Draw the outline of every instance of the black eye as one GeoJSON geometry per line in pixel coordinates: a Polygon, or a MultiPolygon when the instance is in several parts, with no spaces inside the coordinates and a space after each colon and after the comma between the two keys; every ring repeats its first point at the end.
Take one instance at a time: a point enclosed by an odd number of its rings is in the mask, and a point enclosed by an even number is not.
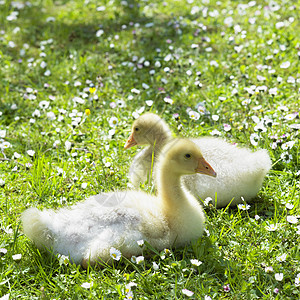
{"type": "Polygon", "coordinates": [[[139,128],[137,127],[133,130],[138,131],[139,131],[139,128]]]}
{"type": "Polygon", "coordinates": [[[191,158],[191,154],[186,154],[183,156],[187,159],[191,158]]]}

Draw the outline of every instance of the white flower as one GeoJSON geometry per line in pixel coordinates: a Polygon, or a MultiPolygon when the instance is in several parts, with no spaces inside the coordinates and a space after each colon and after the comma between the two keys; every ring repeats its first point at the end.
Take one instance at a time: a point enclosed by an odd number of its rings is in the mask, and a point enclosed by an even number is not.
{"type": "Polygon", "coordinates": [[[259,215],[255,215],[255,219],[257,222],[260,218],[260,216],[259,215]]]}
{"type": "Polygon", "coordinates": [[[164,61],[168,62],[169,61],[172,59],[172,54],[168,54],[164,59],[164,61]]]}
{"type": "Polygon", "coordinates": [[[295,279],[295,286],[300,286],[300,273],[298,273],[295,279]]]}
{"type": "Polygon", "coordinates": [[[269,273],[273,272],[273,267],[271,266],[267,266],[269,267],[265,267],[265,272],[267,273],[269,273]]]}
{"type": "MultiPolygon", "coordinates": [[[[7,249],[5,248],[0,248],[0,256],[5,255],[7,253],[7,249]]],[[[1,298],[0,297],[0,299],[1,299],[1,298]]]]}
{"type": "Polygon", "coordinates": [[[214,121],[218,121],[219,120],[219,116],[217,115],[212,115],[212,120],[214,121]]]}
{"type": "Polygon", "coordinates": [[[275,224],[272,224],[265,226],[265,229],[268,231],[273,232],[271,231],[276,231],[277,229],[277,225],[275,224]]]}
{"type": "Polygon", "coordinates": [[[40,65],[41,68],[46,68],[47,64],[46,62],[42,61],[40,65]]]}
{"type": "Polygon", "coordinates": [[[250,209],[250,205],[246,204],[238,204],[238,208],[241,210],[246,210],[250,209]]]}
{"type": "Polygon", "coordinates": [[[6,130],[0,130],[0,138],[5,138],[6,134],[6,130]]]}
{"type": "MultiPolygon", "coordinates": [[[[32,114],[33,117],[40,117],[40,115],[41,115],[39,110],[37,108],[32,114]]],[[[46,100],[46,102],[47,102],[47,101],[46,100]]]]}
{"type": "Polygon", "coordinates": [[[192,110],[190,112],[189,110],[189,115],[192,120],[199,120],[200,116],[201,115],[197,112],[192,110]]]}
{"type": "Polygon", "coordinates": [[[142,83],[142,87],[145,89],[149,89],[151,87],[145,83],[142,83]]]}
{"type": "Polygon", "coordinates": [[[16,261],[17,261],[21,260],[22,256],[21,254],[14,254],[16,255],[12,255],[12,259],[16,261]]]}
{"type": "Polygon", "coordinates": [[[216,136],[221,136],[221,132],[216,129],[215,129],[211,132],[210,133],[211,135],[216,136]]]}
{"type": "Polygon", "coordinates": [[[140,264],[144,262],[144,256],[139,256],[137,257],[136,258],[136,263],[139,264],[140,264]]]}
{"type": "Polygon", "coordinates": [[[0,298],[0,300],[9,300],[10,294],[6,294],[0,298]]]}
{"type": "Polygon", "coordinates": [[[111,117],[109,121],[110,128],[111,127],[116,127],[118,124],[118,119],[115,117],[111,117]]]}
{"type": "Polygon", "coordinates": [[[68,141],[65,141],[65,147],[67,151],[71,149],[71,147],[72,143],[68,141]]]}
{"type": "Polygon", "coordinates": [[[275,279],[278,281],[282,281],[283,277],[283,273],[275,273],[275,279]]]}
{"type": "Polygon", "coordinates": [[[35,153],[35,151],[33,150],[28,150],[27,153],[28,155],[33,157],[35,153]]]}
{"type": "Polygon", "coordinates": [[[260,81],[265,81],[266,79],[266,78],[260,75],[257,75],[257,80],[260,81]]]}
{"type": "Polygon", "coordinates": [[[68,265],[69,263],[69,257],[64,255],[58,254],[57,257],[59,260],[59,264],[62,265],[68,265]]]}
{"type": "Polygon", "coordinates": [[[190,260],[192,265],[196,266],[200,266],[202,263],[202,262],[196,259],[192,259],[190,260]]]}
{"type": "Polygon", "coordinates": [[[213,299],[209,296],[205,295],[204,298],[204,300],[211,300],[213,299]]]}
{"type": "Polygon", "coordinates": [[[280,68],[285,69],[290,67],[290,62],[288,61],[284,62],[280,65],[280,68]]]}
{"type": "Polygon", "coordinates": [[[187,296],[190,297],[195,293],[187,289],[182,289],[182,293],[187,296]]]}
{"type": "Polygon", "coordinates": [[[100,29],[96,32],[96,37],[99,37],[103,35],[104,34],[104,30],[100,29]]]}
{"type": "Polygon", "coordinates": [[[154,66],[158,68],[161,67],[161,63],[158,61],[156,61],[154,65],[156,65],[154,66]]]}
{"type": "Polygon", "coordinates": [[[148,106],[152,106],[153,105],[153,101],[151,100],[147,100],[145,101],[147,105],[148,106]]]}
{"type": "Polygon", "coordinates": [[[84,182],[81,184],[81,188],[84,189],[86,188],[88,184],[84,182]]]}
{"type": "Polygon", "coordinates": [[[287,253],[286,255],[285,253],[281,255],[276,258],[276,259],[278,262],[282,262],[286,261],[287,253]]]}
{"type": "Polygon", "coordinates": [[[260,139],[259,135],[255,133],[252,133],[250,136],[250,141],[252,145],[257,146],[258,144],[258,142],[260,139]]]}
{"type": "Polygon", "coordinates": [[[92,288],[90,287],[94,284],[92,283],[85,282],[81,284],[81,288],[82,287],[86,289],[92,288]]]}
{"type": "Polygon", "coordinates": [[[121,257],[121,252],[117,249],[113,247],[111,247],[110,249],[110,253],[111,259],[112,257],[114,261],[115,260],[119,261],[121,257]]]}
{"type": "Polygon", "coordinates": [[[144,245],[144,240],[138,240],[137,243],[140,247],[143,247],[144,245]]]}
{"type": "Polygon", "coordinates": [[[290,224],[294,224],[298,223],[298,220],[296,216],[287,216],[286,220],[287,218],[287,222],[292,223],[290,224]]]}
{"type": "Polygon", "coordinates": [[[39,107],[43,109],[47,109],[49,106],[50,102],[45,100],[43,102],[42,100],[39,104],[39,107]]]}
{"type": "Polygon", "coordinates": [[[287,121],[289,121],[294,120],[297,116],[297,114],[293,113],[291,114],[289,114],[284,117],[287,121]]]}
{"type": "Polygon", "coordinates": [[[50,76],[51,75],[51,71],[49,70],[45,70],[47,71],[43,74],[46,76],[50,76]]]}
{"type": "Polygon", "coordinates": [[[220,65],[216,62],[218,61],[213,60],[211,62],[210,60],[210,65],[216,67],[218,67],[220,65]]]}
{"type": "Polygon", "coordinates": [[[172,104],[175,102],[169,97],[165,97],[164,100],[166,103],[172,104]]]}
{"type": "Polygon", "coordinates": [[[287,152],[283,152],[281,155],[281,159],[286,163],[289,163],[292,159],[292,155],[287,152]]]}
{"type": "Polygon", "coordinates": [[[153,268],[156,272],[159,268],[159,265],[155,262],[153,262],[153,268]]]}
{"type": "Polygon", "coordinates": [[[5,185],[5,180],[1,178],[0,179],[0,187],[6,186],[5,185]]]}
{"type": "Polygon", "coordinates": [[[211,197],[207,197],[206,199],[205,197],[204,204],[206,206],[208,206],[210,201],[211,202],[212,202],[212,198],[211,197]]]}
{"type": "Polygon", "coordinates": [[[294,208],[294,205],[290,203],[286,203],[286,208],[290,210],[294,208]]]}
{"type": "Polygon", "coordinates": [[[54,113],[55,112],[49,111],[51,112],[47,112],[47,118],[52,121],[56,119],[56,117],[54,113]]]}
{"type": "Polygon", "coordinates": [[[138,89],[134,88],[130,90],[132,91],[131,92],[136,94],[140,94],[140,91],[138,89]]]}
{"type": "Polygon", "coordinates": [[[227,132],[231,130],[231,125],[229,124],[223,124],[224,131],[227,132]]]}
{"type": "Polygon", "coordinates": [[[84,104],[85,102],[85,101],[83,98],[79,97],[75,97],[71,100],[74,102],[76,102],[80,104],[84,104]]]}

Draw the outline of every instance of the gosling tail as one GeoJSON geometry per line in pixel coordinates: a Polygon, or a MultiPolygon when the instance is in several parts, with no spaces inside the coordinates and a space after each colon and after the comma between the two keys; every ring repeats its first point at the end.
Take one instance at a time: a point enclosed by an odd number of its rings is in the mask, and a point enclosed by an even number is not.
{"type": "Polygon", "coordinates": [[[41,211],[36,208],[30,208],[22,213],[21,218],[23,225],[23,230],[26,235],[32,240],[39,249],[45,248],[49,249],[52,248],[54,241],[53,236],[50,230],[47,225],[46,220],[50,213],[46,211],[41,211]]]}

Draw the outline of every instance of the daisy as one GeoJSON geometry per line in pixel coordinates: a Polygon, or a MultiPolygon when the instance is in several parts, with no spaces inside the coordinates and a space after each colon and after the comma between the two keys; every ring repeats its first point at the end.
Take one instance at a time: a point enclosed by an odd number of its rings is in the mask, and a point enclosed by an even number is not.
{"type": "Polygon", "coordinates": [[[92,288],[90,287],[94,284],[92,283],[85,282],[81,284],[81,288],[82,287],[86,289],[92,288]]]}
{"type": "Polygon", "coordinates": [[[116,127],[118,124],[118,119],[115,117],[111,117],[109,121],[110,128],[111,127],[116,127]]]}
{"type": "Polygon", "coordinates": [[[289,163],[292,159],[292,155],[287,152],[283,152],[281,155],[281,159],[286,163],[289,163]]]}
{"type": "Polygon", "coordinates": [[[275,273],[275,279],[278,281],[282,281],[283,279],[283,273],[275,273]]]}
{"type": "Polygon", "coordinates": [[[250,205],[246,204],[239,204],[238,207],[240,210],[246,210],[250,209],[250,205]]]}
{"type": "Polygon", "coordinates": [[[285,61],[287,62],[283,62],[280,66],[280,68],[285,69],[289,68],[291,64],[290,63],[289,61],[285,61]]]}
{"type": "Polygon", "coordinates": [[[136,257],[136,264],[140,264],[144,262],[144,256],[140,256],[136,257]]]}
{"type": "Polygon", "coordinates": [[[144,243],[144,240],[138,240],[137,243],[140,247],[143,247],[144,243]]]}
{"type": "Polygon", "coordinates": [[[155,262],[153,262],[152,264],[153,266],[153,268],[156,272],[159,268],[159,265],[155,262]]]}
{"type": "Polygon", "coordinates": [[[47,109],[49,106],[50,102],[45,100],[44,100],[39,103],[39,107],[43,109],[47,109]]]}
{"type": "Polygon", "coordinates": [[[182,289],[182,293],[187,296],[190,297],[195,293],[187,289],[182,289]]]}
{"type": "Polygon", "coordinates": [[[224,292],[229,292],[230,291],[230,287],[229,284],[227,284],[223,286],[224,292]]]}
{"type": "Polygon", "coordinates": [[[287,253],[286,255],[285,253],[281,255],[276,258],[278,262],[282,262],[286,261],[287,255],[287,253]]]}
{"type": "Polygon", "coordinates": [[[166,103],[172,104],[175,102],[169,97],[165,97],[164,100],[166,103]]]}
{"type": "Polygon", "coordinates": [[[27,153],[29,156],[33,157],[35,153],[35,151],[33,150],[28,150],[27,153]]]}
{"type": "Polygon", "coordinates": [[[224,130],[226,132],[230,131],[231,129],[231,125],[227,124],[223,124],[224,130]]]}
{"type": "Polygon", "coordinates": [[[147,106],[152,106],[153,105],[153,101],[151,100],[147,100],[145,101],[147,106]]]}
{"type": "Polygon", "coordinates": [[[287,222],[291,223],[292,224],[296,224],[298,222],[298,218],[295,216],[287,216],[286,220],[287,218],[287,222]]]}
{"type": "Polygon", "coordinates": [[[275,224],[272,224],[265,226],[265,229],[268,231],[273,232],[271,231],[276,231],[277,229],[277,225],[275,224]]]}
{"type": "Polygon", "coordinates": [[[21,260],[22,256],[22,254],[14,254],[16,255],[12,255],[12,259],[15,261],[17,261],[21,260]]]}
{"type": "Polygon", "coordinates": [[[190,261],[192,265],[197,266],[199,266],[203,263],[202,262],[196,259],[191,259],[190,261]]]}
{"type": "Polygon", "coordinates": [[[269,273],[273,272],[273,267],[271,266],[267,266],[269,267],[265,267],[265,272],[267,273],[269,273]]]}
{"type": "Polygon", "coordinates": [[[259,135],[255,133],[252,133],[250,136],[250,141],[252,145],[257,146],[258,144],[258,142],[260,139],[259,135]]]}
{"type": "Polygon", "coordinates": [[[300,286],[300,273],[298,273],[295,279],[295,286],[300,286]]]}
{"type": "Polygon", "coordinates": [[[194,111],[190,110],[192,111],[189,111],[189,115],[191,119],[197,121],[195,120],[199,120],[200,116],[200,114],[198,112],[194,111]]]}
{"type": "Polygon", "coordinates": [[[111,247],[110,250],[110,255],[112,259],[113,257],[113,260],[119,261],[121,257],[121,252],[117,249],[113,247],[111,247]]]}
{"type": "Polygon", "coordinates": [[[0,187],[4,187],[5,185],[5,180],[1,178],[0,179],[0,187]]]}

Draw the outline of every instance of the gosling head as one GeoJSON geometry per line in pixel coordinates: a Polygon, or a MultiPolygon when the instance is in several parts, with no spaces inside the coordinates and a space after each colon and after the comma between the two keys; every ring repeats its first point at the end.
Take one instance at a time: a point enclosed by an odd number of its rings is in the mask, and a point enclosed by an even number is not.
{"type": "Polygon", "coordinates": [[[204,158],[200,150],[195,143],[187,139],[174,139],[165,146],[162,150],[160,155],[161,165],[167,165],[170,172],[175,173],[179,175],[183,175],[199,173],[214,177],[218,176],[217,175],[213,168],[210,165],[204,158]]]}
{"type": "Polygon", "coordinates": [[[136,145],[153,145],[159,143],[164,140],[171,136],[171,132],[168,126],[158,115],[151,113],[146,113],[138,118],[138,119],[133,122],[131,133],[124,147],[126,149],[130,148],[136,145]]]}

